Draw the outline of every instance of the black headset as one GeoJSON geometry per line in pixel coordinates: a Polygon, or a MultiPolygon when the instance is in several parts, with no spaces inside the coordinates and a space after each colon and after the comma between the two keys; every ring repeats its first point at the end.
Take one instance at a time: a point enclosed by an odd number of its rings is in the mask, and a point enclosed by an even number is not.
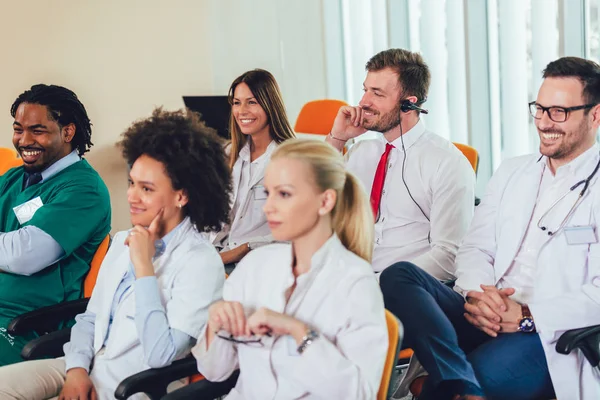
{"type": "MultiPolygon", "coordinates": [[[[413,202],[418,208],[424,217],[430,222],[430,219],[427,215],[423,209],[414,198],[406,182],[404,174],[407,156],[406,151],[404,144],[403,138],[404,132],[402,131],[402,127],[401,123],[399,124],[400,130],[400,136],[402,147],[403,153],[403,157],[401,173],[401,177],[404,185],[410,197],[413,202]]],[[[402,113],[406,113],[410,111],[418,111],[424,114],[428,114],[428,110],[422,108],[418,105],[425,103],[426,98],[416,103],[409,101],[411,100],[406,99],[402,101],[400,109],[402,113]]],[[[429,230],[427,239],[430,244],[431,242],[431,230],[429,230]]]]}
{"type": "Polygon", "coordinates": [[[417,111],[418,111],[424,114],[428,114],[428,110],[421,108],[419,105],[425,102],[427,100],[425,99],[417,103],[411,102],[412,101],[405,99],[407,100],[403,100],[401,104],[401,108],[400,108],[402,112],[406,113],[412,110],[417,111]]]}

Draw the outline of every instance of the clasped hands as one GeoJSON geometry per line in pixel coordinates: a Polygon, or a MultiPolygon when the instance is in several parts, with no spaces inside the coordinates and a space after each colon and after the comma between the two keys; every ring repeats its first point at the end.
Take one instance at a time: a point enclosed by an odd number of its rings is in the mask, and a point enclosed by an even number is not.
{"type": "Polygon", "coordinates": [[[493,337],[497,337],[498,333],[513,333],[519,331],[519,321],[522,317],[522,310],[521,305],[508,297],[515,293],[515,288],[507,288],[499,289],[494,286],[480,285],[484,292],[474,291],[469,291],[466,297],[467,301],[464,306],[466,312],[464,316],[468,322],[487,334],[493,337]]]}
{"type": "Polygon", "coordinates": [[[211,305],[209,309],[209,315],[208,328],[211,332],[215,333],[221,330],[227,331],[234,336],[245,336],[247,337],[256,335],[260,336],[273,334],[274,335],[291,335],[296,341],[299,346],[307,332],[307,326],[302,322],[288,315],[273,311],[264,307],[260,308],[247,317],[241,303],[233,301],[225,301],[221,300],[211,305]]]}

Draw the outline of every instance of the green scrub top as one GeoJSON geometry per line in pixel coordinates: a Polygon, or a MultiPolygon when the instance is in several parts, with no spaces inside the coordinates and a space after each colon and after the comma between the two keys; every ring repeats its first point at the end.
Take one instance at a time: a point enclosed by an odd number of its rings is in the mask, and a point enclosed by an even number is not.
{"type": "Polygon", "coordinates": [[[11,232],[30,225],[39,228],[55,239],[64,250],[65,256],[57,262],[30,276],[19,275],[0,271],[0,365],[21,361],[19,355],[22,347],[31,337],[17,338],[8,335],[6,328],[11,319],[19,315],[39,308],[82,297],[84,279],[89,270],[89,266],[97,248],[110,230],[111,213],[108,189],[97,172],[91,167],[87,161],[82,159],[40,183],[22,190],[24,167],[13,168],[0,177],[0,232],[11,232]],[[43,205],[37,209],[30,220],[22,224],[18,220],[13,208],[38,197],[43,205]]]}

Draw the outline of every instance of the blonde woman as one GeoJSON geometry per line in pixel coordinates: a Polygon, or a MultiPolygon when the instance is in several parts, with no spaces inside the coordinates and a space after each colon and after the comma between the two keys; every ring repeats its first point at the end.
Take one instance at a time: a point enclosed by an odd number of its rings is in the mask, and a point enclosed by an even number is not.
{"type": "Polygon", "coordinates": [[[236,387],[227,395],[227,400],[257,398],[314,399],[375,399],[380,382],[388,344],[383,300],[370,264],[373,244],[373,217],[366,194],[354,176],[345,170],[342,156],[331,146],[322,142],[298,139],[285,142],[275,150],[265,176],[265,213],[274,238],[292,244],[274,244],[257,249],[244,258],[226,282],[224,289],[224,299],[210,305],[208,326],[193,350],[200,372],[211,381],[223,381],[239,368],[240,374],[236,387]]]}
{"type": "Polygon", "coordinates": [[[229,91],[229,100],[232,107],[230,121],[231,143],[229,150],[229,165],[232,170],[233,192],[231,201],[232,207],[229,224],[223,227],[213,242],[220,251],[223,262],[232,266],[239,261],[252,249],[272,241],[263,211],[265,200],[263,182],[265,168],[273,152],[279,143],[295,136],[289,123],[279,88],[275,79],[268,71],[256,69],[246,72],[234,80],[229,91]]]}

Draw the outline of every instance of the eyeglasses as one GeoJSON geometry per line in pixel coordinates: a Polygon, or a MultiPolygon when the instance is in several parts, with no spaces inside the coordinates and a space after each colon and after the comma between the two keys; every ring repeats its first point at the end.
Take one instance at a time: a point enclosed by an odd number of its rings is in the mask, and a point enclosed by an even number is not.
{"type": "Polygon", "coordinates": [[[558,106],[544,107],[534,101],[529,103],[529,108],[531,116],[535,119],[541,119],[546,111],[551,120],[558,123],[565,122],[568,118],[569,112],[579,110],[593,108],[597,104],[589,104],[571,107],[560,107],[558,106]]]}
{"type": "Polygon", "coordinates": [[[246,339],[248,340],[240,339],[236,339],[232,334],[226,335],[218,334],[217,332],[216,336],[224,340],[232,342],[238,344],[242,344],[247,345],[251,347],[264,347],[264,342],[263,344],[262,339],[265,337],[271,337],[271,333],[267,333],[263,336],[259,337],[255,339],[246,339]]]}

